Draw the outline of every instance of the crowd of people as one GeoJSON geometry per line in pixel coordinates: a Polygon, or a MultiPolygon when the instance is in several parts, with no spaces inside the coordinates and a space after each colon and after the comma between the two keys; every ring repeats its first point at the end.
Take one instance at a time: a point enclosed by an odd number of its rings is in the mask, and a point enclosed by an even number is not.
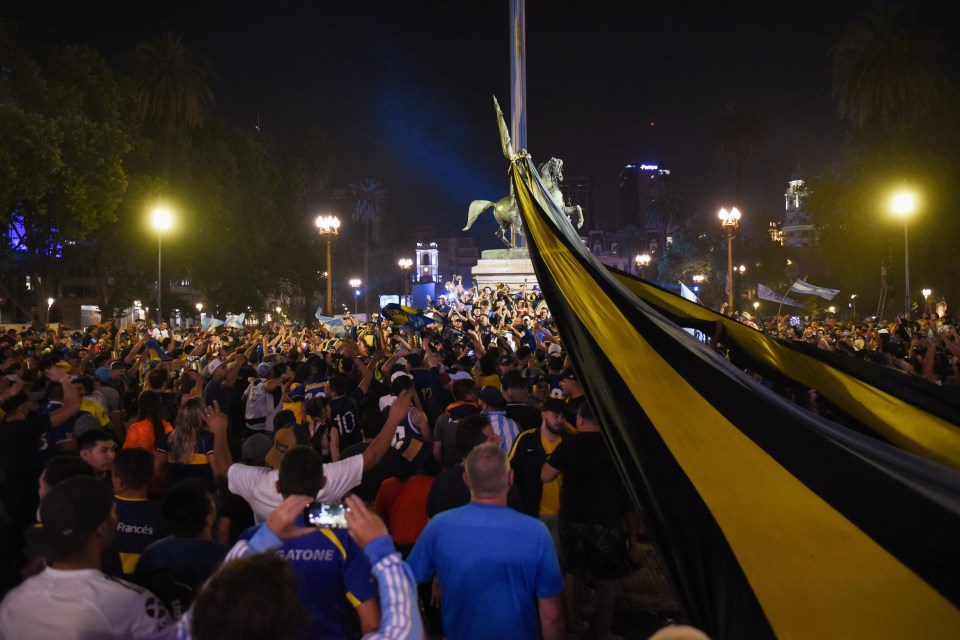
{"type": "MultiPolygon", "coordinates": [[[[287,638],[612,638],[616,583],[638,563],[642,521],[628,500],[582,385],[539,291],[502,287],[464,290],[459,282],[404,326],[379,317],[367,323],[348,316],[340,336],[324,326],[272,325],[204,332],[139,321],[122,327],[110,321],[78,331],[9,331],[0,337],[0,533],[5,551],[0,577],[0,637],[287,638]],[[592,593],[593,614],[583,614],[587,585],[592,593]]],[[[773,320],[759,328],[776,336],[860,355],[953,385],[960,344],[949,318],[858,325],[773,320]]],[[[694,630],[673,628],[656,637],[697,637],[694,630]]]]}
{"type": "Polygon", "coordinates": [[[276,325],[200,332],[137,321],[122,328],[110,321],[78,331],[9,331],[0,338],[0,449],[3,561],[0,637],[274,638],[565,637],[613,638],[614,586],[636,560],[640,527],[549,313],[536,294],[499,287],[473,294],[488,304],[475,304],[468,291],[452,291],[424,311],[430,323],[346,320],[346,332],[338,337],[324,326],[276,325]],[[596,614],[584,617],[585,585],[593,587],[596,614]],[[322,518],[347,506],[342,522],[322,518]],[[320,523],[308,523],[306,510],[322,512],[320,523]]]}
{"type": "Polygon", "coordinates": [[[841,321],[831,314],[821,319],[796,316],[775,316],[767,318],[755,318],[747,314],[734,314],[739,321],[774,337],[789,341],[806,343],[818,349],[837,352],[919,377],[956,393],[960,392],[960,336],[953,318],[946,314],[946,305],[942,304],[937,312],[920,312],[915,319],[911,313],[898,314],[891,321],[873,317],[858,321],[841,321]]]}

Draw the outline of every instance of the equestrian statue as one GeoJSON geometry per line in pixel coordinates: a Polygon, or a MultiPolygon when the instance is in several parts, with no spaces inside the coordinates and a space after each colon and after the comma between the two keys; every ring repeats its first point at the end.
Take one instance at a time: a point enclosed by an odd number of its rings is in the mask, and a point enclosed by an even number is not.
{"type": "MultiPolygon", "coordinates": [[[[507,247],[512,247],[516,246],[512,236],[509,240],[506,233],[511,230],[515,231],[520,228],[521,222],[515,199],[512,193],[495,202],[484,200],[474,200],[469,207],[467,224],[463,230],[468,230],[483,212],[492,207],[494,216],[500,227],[496,234],[507,247]]],[[[583,226],[583,215],[580,205],[564,206],[563,196],[560,189],[559,184],[563,179],[562,169],[563,161],[557,158],[552,157],[539,166],[538,170],[546,190],[558,208],[572,221],[575,215],[577,222],[577,229],[583,226]]]]}

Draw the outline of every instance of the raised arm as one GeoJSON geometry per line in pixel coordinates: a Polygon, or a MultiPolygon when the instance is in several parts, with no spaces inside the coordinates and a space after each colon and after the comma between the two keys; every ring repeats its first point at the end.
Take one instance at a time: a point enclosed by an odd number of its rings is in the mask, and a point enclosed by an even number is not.
{"type": "Polygon", "coordinates": [[[413,389],[402,390],[393,402],[386,422],[379,433],[363,452],[363,470],[367,471],[379,462],[387,452],[397,427],[406,416],[411,407],[415,394],[413,389]]]}
{"type": "Polygon", "coordinates": [[[202,417],[208,428],[214,436],[214,447],[213,454],[210,460],[211,471],[216,479],[226,482],[228,469],[233,463],[228,441],[227,433],[228,421],[227,417],[220,409],[218,401],[214,401],[213,406],[204,407],[202,417]]]}
{"type": "Polygon", "coordinates": [[[63,389],[63,405],[49,416],[52,427],[56,427],[73,417],[79,409],[80,405],[80,399],[73,384],[69,380],[69,376],[64,370],[57,367],[51,367],[45,373],[46,377],[52,381],[59,383],[63,389]]]}

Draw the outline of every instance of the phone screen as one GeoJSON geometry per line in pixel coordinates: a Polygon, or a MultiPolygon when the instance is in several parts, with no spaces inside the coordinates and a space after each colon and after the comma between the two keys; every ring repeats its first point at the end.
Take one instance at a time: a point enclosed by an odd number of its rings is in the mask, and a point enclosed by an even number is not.
{"type": "Polygon", "coordinates": [[[342,503],[313,502],[304,509],[304,518],[308,524],[318,527],[331,528],[347,528],[347,522],[344,514],[350,510],[342,503]]]}

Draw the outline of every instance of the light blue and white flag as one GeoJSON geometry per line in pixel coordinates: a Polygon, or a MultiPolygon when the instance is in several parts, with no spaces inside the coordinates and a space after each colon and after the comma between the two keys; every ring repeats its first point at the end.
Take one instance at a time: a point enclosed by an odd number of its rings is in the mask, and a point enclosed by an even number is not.
{"type": "Polygon", "coordinates": [[[315,316],[320,323],[324,325],[335,335],[342,338],[346,332],[342,318],[339,318],[323,315],[321,306],[315,311],[315,316]]]}
{"type": "Polygon", "coordinates": [[[798,307],[802,307],[802,304],[786,296],[782,295],[762,284],[757,284],[757,298],[779,303],[783,305],[798,307]]]}
{"type": "Polygon", "coordinates": [[[210,331],[224,324],[224,322],[215,318],[210,315],[206,315],[203,319],[201,323],[201,330],[207,332],[205,331],[210,331]]]}
{"type": "Polygon", "coordinates": [[[242,313],[238,315],[228,315],[224,323],[226,327],[236,329],[241,329],[244,327],[245,317],[245,313],[242,313]]]}
{"type": "Polygon", "coordinates": [[[799,293],[819,296],[827,300],[832,300],[834,296],[838,294],[840,290],[822,287],[819,287],[798,279],[787,291],[794,291],[799,293]]]}

